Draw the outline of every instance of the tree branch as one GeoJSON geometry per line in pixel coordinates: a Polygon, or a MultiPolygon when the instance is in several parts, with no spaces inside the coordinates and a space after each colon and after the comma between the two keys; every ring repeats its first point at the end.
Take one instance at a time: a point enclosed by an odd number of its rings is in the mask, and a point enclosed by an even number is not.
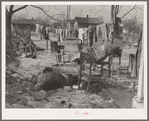
{"type": "Polygon", "coordinates": [[[60,14],[57,14],[50,16],[53,17],[57,15],[65,16],[67,15],[60,14]]]}
{"type": "Polygon", "coordinates": [[[14,13],[27,7],[29,5],[25,5],[15,10],[14,9],[12,13],[14,13]]]}
{"type": "Polygon", "coordinates": [[[106,5],[104,5],[100,11],[98,11],[94,8],[95,11],[97,12],[96,15],[103,11],[103,9],[104,9],[106,5]]]}
{"type": "MultiPolygon", "coordinates": [[[[31,4],[32,7],[37,8],[44,12],[48,17],[54,20],[62,22],[62,21],[59,20],[54,18],[53,17],[48,15],[46,11],[40,7],[32,5],[31,4]]],[[[54,16],[54,15],[53,14],[53,16],[54,16]]]]}
{"type": "Polygon", "coordinates": [[[133,10],[136,6],[135,4],[135,6],[131,8],[131,10],[126,13],[126,14],[121,17],[121,20],[123,18],[133,10]]]}
{"type": "Polygon", "coordinates": [[[10,5],[9,12],[11,14],[12,14],[14,5],[10,5]]]}

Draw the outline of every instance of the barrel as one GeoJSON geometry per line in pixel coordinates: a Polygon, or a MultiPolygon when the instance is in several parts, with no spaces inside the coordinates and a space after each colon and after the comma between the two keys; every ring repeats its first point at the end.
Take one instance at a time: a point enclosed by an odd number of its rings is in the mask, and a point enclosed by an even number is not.
{"type": "Polygon", "coordinates": [[[57,42],[55,41],[51,41],[51,52],[57,52],[57,42]]]}

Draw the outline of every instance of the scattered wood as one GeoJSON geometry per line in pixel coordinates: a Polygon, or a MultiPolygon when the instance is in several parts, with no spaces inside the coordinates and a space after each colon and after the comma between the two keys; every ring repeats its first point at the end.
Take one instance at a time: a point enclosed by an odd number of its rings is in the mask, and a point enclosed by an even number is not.
{"type": "Polygon", "coordinates": [[[29,81],[29,79],[28,79],[21,74],[9,67],[5,67],[7,68],[5,69],[9,68],[7,69],[11,70],[16,73],[23,77],[29,81]]]}
{"type": "Polygon", "coordinates": [[[105,88],[103,90],[103,92],[107,95],[109,96],[107,97],[111,97],[117,105],[118,107],[123,108],[132,108],[132,96],[125,93],[120,89],[119,89],[115,86],[109,85],[108,84],[104,85],[105,88]]]}

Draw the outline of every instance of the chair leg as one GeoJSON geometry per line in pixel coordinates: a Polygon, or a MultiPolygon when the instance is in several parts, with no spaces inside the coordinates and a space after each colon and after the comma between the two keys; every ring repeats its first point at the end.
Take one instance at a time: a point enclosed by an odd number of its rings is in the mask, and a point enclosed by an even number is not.
{"type": "Polygon", "coordinates": [[[81,78],[82,66],[82,53],[80,53],[80,68],[79,77],[78,88],[80,89],[81,78]]]}
{"type": "Polygon", "coordinates": [[[109,78],[111,73],[110,66],[110,62],[108,65],[108,70],[109,74],[108,76],[109,78]]]}
{"type": "Polygon", "coordinates": [[[101,76],[103,76],[103,64],[101,64],[101,76]]]}
{"type": "Polygon", "coordinates": [[[86,95],[88,91],[90,86],[90,82],[88,82],[88,85],[86,91],[86,95]]]}

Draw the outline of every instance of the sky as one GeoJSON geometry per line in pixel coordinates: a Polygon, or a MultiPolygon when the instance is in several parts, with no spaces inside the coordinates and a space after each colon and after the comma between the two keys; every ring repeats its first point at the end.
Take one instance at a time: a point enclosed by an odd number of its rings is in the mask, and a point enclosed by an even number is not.
{"type": "MultiPolygon", "coordinates": [[[[86,17],[86,15],[89,15],[89,17],[94,17],[101,16],[103,17],[105,22],[109,22],[111,19],[111,5],[71,5],[71,7],[70,18],[73,19],[77,16],[78,17],[86,17]]],[[[23,14],[27,16],[27,18],[46,18],[47,16],[40,10],[31,6],[26,6],[28,7],[15,13],[15,16],[17,16],[21,14],[23,14]]],[[[43,8],[49,15],[53,15],[62,13],[66,15],[67,11],[67,6],[65,5],[39,5],[39,7],[43,8]]],[[[131,19],[132,17],[132,16],[136,15],[138,19],[138,21],[143,21],[143,5],[137,5],[135,9],[128,14],[124,19],[131,19]]],[[[135,5],[123,5],[118,15],[118,17],[121,17],[133,7],[135,5]]],[[[14,8],[15,9],[22,6],[23,5],[15,5],[14,8]]],[[[7,7],[9,7],[8,5],[7,7]]]]}

